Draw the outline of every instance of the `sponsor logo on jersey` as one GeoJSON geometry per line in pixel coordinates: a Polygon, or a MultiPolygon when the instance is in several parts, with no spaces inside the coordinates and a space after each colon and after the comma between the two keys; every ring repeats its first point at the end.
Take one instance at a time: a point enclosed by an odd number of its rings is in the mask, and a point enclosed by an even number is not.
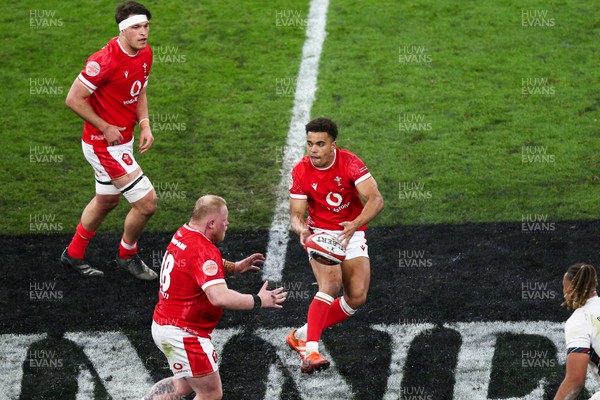
{"type": "Polygon", "coordinates": [[[212,260],[207,260],[203,265],[202,269],[206,276],[214,276],[217,274],[218,270],[218,266],[216,262],[212,260]]]}
{"type": "Polygon", "coordinates": [[[100,72],[100,66],[96,61],[92,61],[87,63],[85,71],[88,76],[93,76],[91,77],[97,76],[100,72]]]}
{"type": "Polygon", "coordinates": [[[180,363],[174,363],[173,366],[173,368],[177,370],[181,370],[183,367],[184,366],[180,363]]]}
{"type": "Polygon", "coordinates": [[[338,207],[342,203],[343,199],[341,195],[339,193],[329,192],[326,198],[327,203],[332,206],[334,207],[338,207]]]}

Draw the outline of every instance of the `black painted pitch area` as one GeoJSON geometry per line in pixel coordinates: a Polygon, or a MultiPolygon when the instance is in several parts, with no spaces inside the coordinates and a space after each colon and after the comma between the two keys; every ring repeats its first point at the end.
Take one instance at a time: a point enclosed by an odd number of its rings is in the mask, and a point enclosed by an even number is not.
{"type": "MultiPolygon", "coordinates": [[[[521,223],[409,226],[370,229],[367,234],[373,271],[368,303],[350,320],[325,332],[322,339],[341,373],[351,386],[356,399],[382,399],[386,388],[393,346],[390,335],[370,328],[373,324],[432,323],[438,327],[416,338],[408,353],[403,387],[425,387],[431,399],[452,399],[456,358],[461,345],[460,334],[441,325],[453,322],[493,321],[565,321],[570,313],[559,306],[562,299],[561,276],[570,264],[583,261],[600,266],[600,221],[581,222],[557,222],[534,231],[524,229],[521,223]]],[[[45,373],[24,367],[22,399],[45,398],[74,399],[78,388],[73,376],[82,352],[61,338],[64,332],[120,330],[126,333],[154,379],[158,380],[169,375],[164,358],[154,345],[150,332],[152,313],[157,298],[158,282],[141,282],[115,267],[111,260],[117,252],[119,236],[115,234],[98,234],[88,248],[88,259],[106,273],[104,278],[85,278],[62,267],[58,258],[70,239],[69,235],[43,236],[0,236],[1,261],[0,290],[0,333],[22,334],[44,332],[50,334],[42,348],[55,348],[70,367],[59,373],[45,373]],[[44,282],[54,282],[53,290],[62,292],[61,299],[31,299],[31,291],[44,282]]],[[[307,308],[316,289],[305,254],[293,235],[288,248],[287,260],[280,284],[294,293],[283,310],[262,310],[258,312],[226,312],[218,328],[243,327],[244,334],[233,337],[220,356],[225,399],[262,399],[266,391],[265,381],[270,364],[278,361],[274,347],[252,333],[257,330],[303,325],[307,308]]],[[[522,338],[507,335],[497,340],[504,350],[495,353],[489,392],[490,399],[528,394],[542,377],[548,378],[547,397],[556,389],[564,374],[564,365],[547,370],[520,371],[514,361],[522,347],[546,349],[549,345],[538,337],[522,338]]],[[[265,232],[229,233],[220,248],[226,258],[237,260],[252,252],[264,252],[269,237],[265,232]]],[[[145,233],[140,242],[140,256],[157,269],[172,232],[166,233],[145,233]]],[[[261,274],[249,273],[228,279],[229,286],[244,293],[257,292],[261,285],[261,274]]],[[[283,399],[300,399],[292,377],[283,375],[283,399]]],[[[107,395],[99,390],[95,398],[103,398],[107,395]]]]}

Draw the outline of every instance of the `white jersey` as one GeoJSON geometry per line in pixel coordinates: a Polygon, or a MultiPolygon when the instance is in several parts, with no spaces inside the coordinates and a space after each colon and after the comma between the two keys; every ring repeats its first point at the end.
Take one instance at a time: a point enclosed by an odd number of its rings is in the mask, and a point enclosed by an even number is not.
{"type": "Polygon", "coordinates": [[[565,325],[565,336],[566,340],[567,354],[575,352],[588,354],[590,358],[589,368],[596,379],[597,384],[600,385],[600,308],[600,299],[597,295],[586,301],[585,305],[575,310],[565,325]]]}

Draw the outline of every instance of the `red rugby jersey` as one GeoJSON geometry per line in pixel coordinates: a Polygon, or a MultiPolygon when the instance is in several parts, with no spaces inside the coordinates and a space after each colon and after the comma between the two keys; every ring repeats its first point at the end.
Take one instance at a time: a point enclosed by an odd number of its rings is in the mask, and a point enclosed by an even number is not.
{"type": "MultiPolygon", "coordinates": [[[[88,58],[86,65],[77,78],[94,93],[86,99],[98,115],[112,125],[127,128],[120,133],[124,136],[122,143],[128,143],[132,138],[137,119],[138,96],[142,88],[146,87],[152,63],[152,49],[147,46],[134,55],[128,54],[120,44],[118,38],[113,38],[106,46],[88,58]]],[[[103,134],[91,124],[84,122],[83,137],[84,142],[99,147],[104,147],[108,146],[103,134]]]]}
{"type": "MultiPolygon", "coordinates": [[[[312,163],[309,156],[304,156],[298,164],[294,167],[290,184],[290,197],[294,199],[305,199],[308,203],[308,211],[307,224],[312,227],[330,230],[343,230],[339,222],[351,221],[360,215],[364,207],[356,188],[357,184],[372,176],[361,159],[350,151],[336,148],[334,152],[334,161],[329,167],[322,169],[315,167],[312,163]]],[[[359,230],[366,230],[367,226],[363,225],[359,230]]]]}
{"type": "Polygon", "coordinates": [[[155,322],[161,325],[173,325],[193,332],[203,337],[209,337],[221,318],[223,310],[211,304],[204,291],[210,286],[225,283],[225,274],[220,250],[198,230],[193,229],[186,224],[177,231],[172,238],[162,262],[160,278],[160,288],[158,294],[159,299],[155,309],[153,318],[155,322]]]}

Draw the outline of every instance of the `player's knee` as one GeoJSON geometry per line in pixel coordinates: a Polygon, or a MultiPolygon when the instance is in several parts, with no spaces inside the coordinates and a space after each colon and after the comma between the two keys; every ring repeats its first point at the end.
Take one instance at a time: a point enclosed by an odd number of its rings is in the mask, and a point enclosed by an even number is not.
{"type": "Polygon", "coordinates": [[[342,287],[342,286],[341,282],[333,281],[327,281],[319,285],[319,291],[326,293],[331,296],[333,297],[337,295],[340,291],[342,287]]]}
{"type": "Polygon", "coordinates": [[[145,216],[150,217],[156,212],[157,208],[157,204],[156,197],[152,191],[152,196],[144,201],[141,207],[140,208],[140,212],[145,215],[145,216]]]}
{"type": "Polygon", "coordinates": [[[348,296],[346,301],[351,308],[355,310],[359,308],[365,304],[367,299],[367,293],[365,292],[358,295],[350,296],[348,296]]]}
{"type": "Polygon", "coordinates": [[[119,203],[120,197],[121,196],[112,196],[100,195],[96,195],[95,201],[96,203],[96,207],[97,207],[104,211],[110,211],[117,207],[119,203]]]}

